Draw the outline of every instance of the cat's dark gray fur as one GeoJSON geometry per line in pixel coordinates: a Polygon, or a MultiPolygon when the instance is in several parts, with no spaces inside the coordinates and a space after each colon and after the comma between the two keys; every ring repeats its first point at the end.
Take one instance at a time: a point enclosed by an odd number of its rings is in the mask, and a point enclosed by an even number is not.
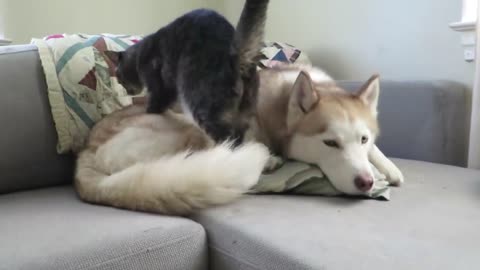
{"type": "Polygon", "coordinates": [[[238,145],[242,140],[250,118],[254,114],[258,85],[256,66],[263,38],[268,0],[246,0],[241,17],[236,29],[221,15],[212,10],[200,9],[189,12],[121,53],[110,53],[110,57],[117,61],[117,78],[130,94],[136,94],[146,85],[149,95],[147,113],[162,113],[177,101],[192,114],[195,121],[217,142],[233,138],[238,145]]]}

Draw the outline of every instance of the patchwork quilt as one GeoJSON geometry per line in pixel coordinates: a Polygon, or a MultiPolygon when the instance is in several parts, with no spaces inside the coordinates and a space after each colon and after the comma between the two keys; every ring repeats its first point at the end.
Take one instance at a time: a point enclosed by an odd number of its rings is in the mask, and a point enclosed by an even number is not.
{"type": "Polygon", "coordinates": [[[262,54],[260,62],[258,65],[258,69],[271,68],[279,64],[288,63],[311,64],[311,63],[306,53],[291,45],[286,43],[276,42],[265,42],[262,50],[262,54]]]}
{"type": "Polygon", "coordinates": [[[48,96],[58,136],[57,152],[62,153],[80,150],[84,144],[89,132],[93,125],[105,116],[132,103],[132,97],[127,95],[126,91],[117,81],[114,73],[115,67],[113,62],[103,53],[107,50],[122,51],[142,38],[138,36],[94,35],[74,34],[76,35],[54,35],[32,41],[38,48],[48,88],[48,96]]]}

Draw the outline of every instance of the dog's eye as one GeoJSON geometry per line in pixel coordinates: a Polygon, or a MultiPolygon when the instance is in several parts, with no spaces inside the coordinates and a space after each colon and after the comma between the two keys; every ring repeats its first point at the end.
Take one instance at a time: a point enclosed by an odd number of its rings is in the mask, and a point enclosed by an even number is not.
{"type": "Polygon", "coordinates": [[[366,144],[368,141],[368,137],[366,136],[362,136],[361,141],[362,144],[366,144]]]}
{"type": "Polygon", "coordinates": [[[336,148],[340,148],[339,143],[338,145],[337,141],[333,140],[324,140],[324,142],[323,140],[324,144],[330,147],[336,148]]]}

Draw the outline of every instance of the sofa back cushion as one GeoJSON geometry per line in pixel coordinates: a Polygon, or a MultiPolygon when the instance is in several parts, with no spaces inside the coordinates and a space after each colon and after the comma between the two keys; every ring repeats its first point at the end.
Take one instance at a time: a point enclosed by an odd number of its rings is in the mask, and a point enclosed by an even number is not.
{"type": "Polygon", "coordinates": [[[72,182],[73,160],[72,155],[58,155],[56,151],[57,137],[48,102],[46,84],[36,47],[32,45],[14,46],[0,47],[0,122],[2,126],[2,132],[0,132],[0,194],[16,191],[57,185],[72,182]]]}
{"type": "MultiPolygon", "coordinates": [[[[467,90],[465,86],[456,82],[440,80],[422,81],[392,81],[386,80],[381,82],[381,90],[378,110],[381,133],[377,143],[380,149],[387,155],[393,157],[418,160],[460,166],[466,166],[466,161],[468,146],[468,119],[469,115],[467,109],[467,90]]],[[[361,88],[361,83],[343,81],[338,84],[350,91],[361,88]]]]}

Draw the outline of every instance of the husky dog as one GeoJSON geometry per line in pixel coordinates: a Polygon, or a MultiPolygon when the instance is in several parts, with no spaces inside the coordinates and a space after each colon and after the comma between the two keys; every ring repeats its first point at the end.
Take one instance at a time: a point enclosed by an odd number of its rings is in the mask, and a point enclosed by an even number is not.
{"type": "Polygon", "coordinates": [[[340,89],[323,71],[307,66],[285,66],[259,72],[260,85],[255,117],[251,121],[247,134],[251,141],[232,149],[228,144],[218,144],[183,113],[176,113],[169,109],[161,114],[145,114],[145,105],[135,105],[112,114],[98,123],[91,132],[87,147],[78,157],[75,179],[77,191],[82,199],[89,202],[130,209],[178,215],[188,214],[195,210],[232,201],[250,189],[257,181],[269,158],[269,152],[276,153],[279,157],[293,159],[319,165],[338,190],[348,194],[366,194],[372,189],[373,176],[369,161],[373,163],[391,184],[398,185],[403,182],[403,176],[399,169],[373,145],[378,134],[377,107],[380,88],[378,76],[374,76],[360,89],[352,94],[340,89]]]}
{"type": "Polygon", "coordinates": [[[256,140],[268,146],[272,153],[276,153],[280,157],[292,159],[318,165],[338,190],[348,194],[363,194],[370,191],[374,180],[370,162],[382,173],[386,175],[389,182],[394,185],[400,185],[403,181],[403,176],[399,169],[373,144],[379,133],[377,118],[377,107],[380,88],[379,79],[377,75],[372,76],[356,93],[350,93],[338,87],[328,75],[321,70],[308,66],[289,65],[260,71],[260,84],[256,120],[252,127],[258,129],[254,132],[256,140]]]}
{"type": "Polygon", "coordinates": [[[244,133],[247,128],[248,120],[252,116],[258,87],[256,64],[262,45],[268,0],[247,0],[236,30],[222,15],[210,10],[200,9],[189,12],[129,48],[124,52],[117,53],[113,52],[108,53],[113,60],[118,63],[116,74],[119,81],[126,89],[129,94],[138,94],[146,85],[149,95],[147,113],[162,113],[178,100],[185,112],[217,142],[233,139],[237,145],[243,140],[244,133]]]}

